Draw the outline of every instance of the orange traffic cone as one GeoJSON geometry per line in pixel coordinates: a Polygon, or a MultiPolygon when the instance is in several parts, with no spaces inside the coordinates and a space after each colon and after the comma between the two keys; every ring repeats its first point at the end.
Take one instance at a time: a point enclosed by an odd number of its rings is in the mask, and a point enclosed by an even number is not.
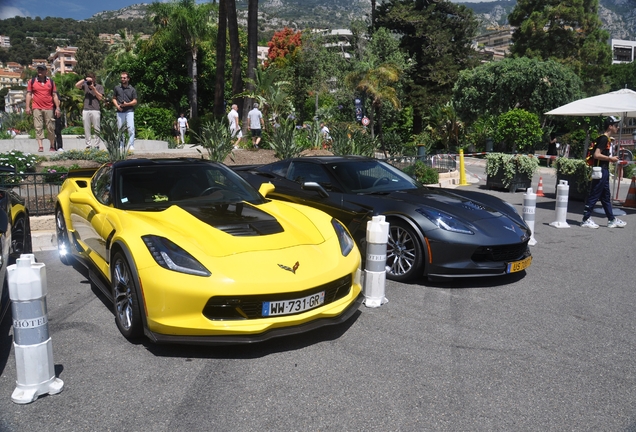
{"type": "Polygon", "coordinates": [[[543,184],[542,177],[540,177],[536,194],[536,196],[544,197],[545,196],[543,190],[543,184]]]}
{"type": "Polygon", "coordinates": [[[632,179],[628,192],[626,199],[623,205],[625,207],[627,207],[636,208],[636,176],[633,176],[632,179]]]}

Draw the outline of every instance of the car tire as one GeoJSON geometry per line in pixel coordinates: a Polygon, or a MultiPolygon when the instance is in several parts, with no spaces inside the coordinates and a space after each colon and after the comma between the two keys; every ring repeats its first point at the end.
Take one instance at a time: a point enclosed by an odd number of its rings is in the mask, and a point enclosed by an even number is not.
{"type": "Polygon", "coordinates": [[[62,210],[58,207],[55,214],[56,230],[57,245],[59,257],[61,262],[65,265],[70,265],[72,257],[71,256],[71,247],[64,217],[62,210]]]}
{"type": "Polygon", "coordinates": [[[423,254],[421,245],[415,230],[405,221],[395,219],[390,221],[389,235],[387,247],[387,257],[386,266],[388,279],[403,282],[413,279],[423,274],[423,254]]]}
{"type": "Polygon", "coordinates": [[[135,340],[143,335],[143,325],[138,295],[137,283],[127,259],[122,252],[116,252],[111,262],[111,282],[113,301],[113,309],[117,326],[123,336],[130,340],[135,340]]]}
{"type": "Polygon", "coordinates": [[[9,264],[14,264],[19,257],[23,254],[28,254],[32,253],[32,248],[30,230],[28,223],[28,219],[23,215],[18,216],[11,229],[11,250],[9,260],[9,264]]]}

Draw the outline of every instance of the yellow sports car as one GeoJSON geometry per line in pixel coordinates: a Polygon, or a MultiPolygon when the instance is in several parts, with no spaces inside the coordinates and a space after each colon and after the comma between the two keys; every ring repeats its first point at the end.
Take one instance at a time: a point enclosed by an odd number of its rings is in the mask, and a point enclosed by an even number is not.
{"type": "Polygon", "coordinates": [[[116,324],[125,338],[132,339],[145,335],[154,342],[209,344],[255,342],[343,322],[356,312],[361,301],[360,255],[348,231],[339,221],[320,211],[305,206],[266,199],[273,186],[264,184],[258,192],[225,165],[198,159],[132,159],[104,165],[100,169],[71,170],[58,196],[56,207],[56,229],[60,258],[66,265],[76,260],[88,267],[90,278],[112,301],[116,324]]]}

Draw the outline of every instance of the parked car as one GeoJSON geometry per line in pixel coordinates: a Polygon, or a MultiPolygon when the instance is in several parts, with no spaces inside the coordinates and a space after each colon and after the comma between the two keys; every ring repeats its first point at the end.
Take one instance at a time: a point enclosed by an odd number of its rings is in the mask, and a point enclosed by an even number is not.
{"type": "Polygon", "coordinates": [[[5,183],[3,180],[15,174],[15,169],[8,167],[0,167],[0,279],[2,282],[2,287],[0,290],[0,323],[3,319],[9,310],[10,303],[8,287],[7,270],[7,266],[13,264],[24,253],[32,253],[32,248],[29,213],[24,200],[10,188],[1,185],[5,183]]]}
{"type": "Polygon", "coordinates": [[[372,215],[385,215],[390,225],[389,240],[387,250],[387,278],[399,281],[407,281],[423,275],[431,278],[489,276],[500,275],[521,271],[528,267],[532,260],[528,245],[531,233],[528,227],[513,207],[499,198],[479,192],[462,189],[427,188],[390,164],[375,159],[355,156],[321,156],[295,158],[260,166],[240,166],[232,168],[255,187],[271,182],[275,188],[268,197],[311,206],[326,212],[345,223],[364,254],[365,246],[366,223],[372,215]]]}
{"type": "Polygon", "coordinates": [[[345,226],[332,217],[313,208],[265,199],[260,193],[266,194],[272,187],[265,185],[259,192],[226,166],[201,159],[133,159],[104,165],[98,169],[72,170],[62,186],[56,205],[56,224],[58,248],[62,262],[78,261],[89,269],[90,278],[113,303],[116,324],[125,338],[134,339],[145,334],[151,341],[205,344],[255,342],[345,321],[356,312],[361,301],[360,254],[345,226]]]}

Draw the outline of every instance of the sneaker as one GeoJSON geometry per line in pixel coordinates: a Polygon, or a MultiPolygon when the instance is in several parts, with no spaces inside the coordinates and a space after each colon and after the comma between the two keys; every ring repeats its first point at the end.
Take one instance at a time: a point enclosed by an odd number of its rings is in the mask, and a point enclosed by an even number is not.
{"type": "Polygon", "coordinates": [[[129,146],[129,150],[132,151],[136,150],[135,149],[134,145],[130,145],[132,146],[129,146]]]}
{"type": "Polygon", "coordinates": [[[607,227],[610,228],[614,228],[619,227],[617,228],[622,228],[626,226],[626,222],[623,221],[617,218],[616,218],[611,221],[608,221],[607,227]]]}
{"type": "Polygon", "coordinates": [[[86,144],[85,148],[88,149],[90,149],[91,148],[90,144],[86,144]]]}
{"type": "Polygon", "coordinates": [[[590,229],[595,229],[599,228],[599,225],[594,222],[591,218],[588,218],[588,219],[584,221],[581,223],[581,227],[592,228],[590,229]]]}
{"type": "Polygon", "coordinates": [[[63,148],[60,148],[56,151],[61,152],[65,151],[64,150],[63,148]]]}

